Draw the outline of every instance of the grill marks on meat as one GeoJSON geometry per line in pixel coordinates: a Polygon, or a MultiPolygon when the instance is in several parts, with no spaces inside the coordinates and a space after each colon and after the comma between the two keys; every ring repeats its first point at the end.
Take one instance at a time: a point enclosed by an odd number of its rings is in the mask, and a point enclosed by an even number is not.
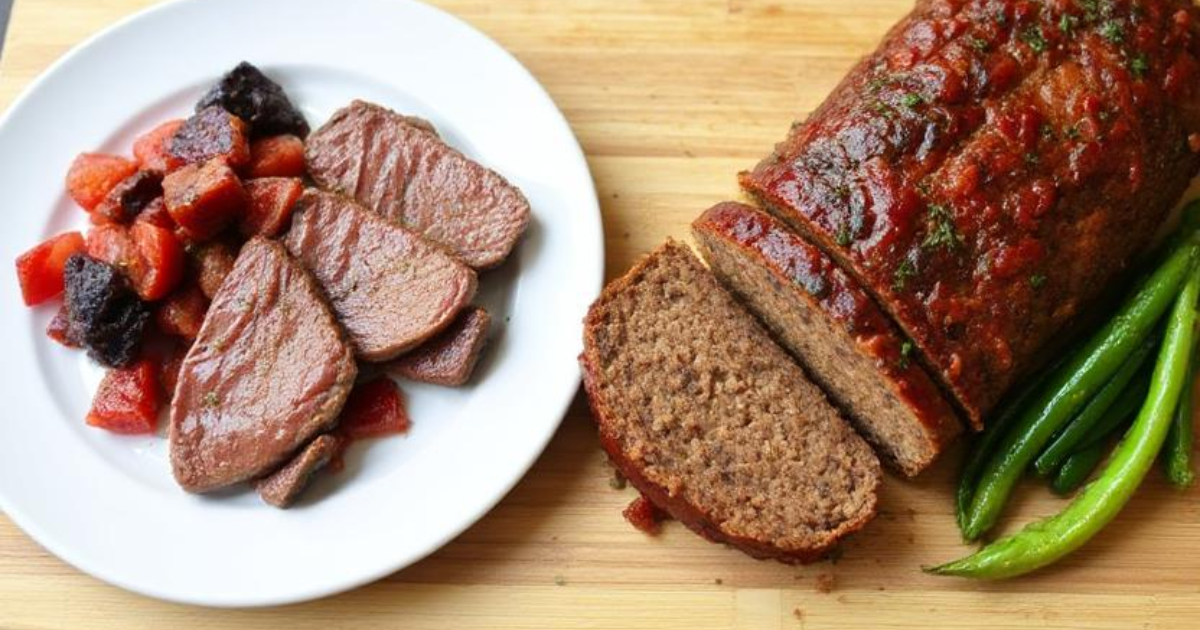
{"type": "Polygon", "coordinates": [[[826,102],[751,172],[742,174],[742,185],[788,223],[805,233],[847,267],[895,318],[977,425],[1018,375],[1037,365],[1047,344],[1145,245],[1200,163],[1188,142],[1200,132],[1200,99],[1195,98],[1200,68],[1200,11],[1183,1],[1157,0],[1132,3],[1050,3],[1028,12],[1026,3],[1007,0],[971,0],[952,4],[922,0],[871,55],[847,76],[826,102]]]}
{"type": "Polygon", "coordinates": [[[359,357],[369,361],[385,361],[416,347],[448,326],[473,297],[477,286],[475,273],[452,256],[413,233],[366,210],[347,197],[309,189],[301,197],[295,207],[292,226],[286,237],[286,246],[321,284],[339,321],[345,327],[359,357]]]}
{"type": "Polygon", "coordinates": [[[358,372],[350,348],[313,280],[280,244],[256,237],[243,246],[233,270],[214,298],[197,339],[183,362],[170,412],[170,443],[172,467],[176,480],[186,491],[205,492],[261,476],[277,468],[313,437],[333,425],[358,372]]]}
{"type": "Polygon", "coordinates": [[[350,195],[376,213],[447,247],[473,268],[490,268],[503,261],[525,230],[530,219],[530,206],[521,192],[501,176],[466,157],[439,139],[429,124],[360,100],[338,111],[307,139],[306,154],[310,175],[321,187],[350,195]]]}

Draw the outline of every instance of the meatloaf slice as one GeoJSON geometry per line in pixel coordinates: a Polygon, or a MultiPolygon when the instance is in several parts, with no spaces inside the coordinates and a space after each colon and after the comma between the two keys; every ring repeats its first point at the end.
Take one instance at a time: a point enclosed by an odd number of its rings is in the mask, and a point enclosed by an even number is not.
{"type": "Polygon", "coordinates": [[[582,362],[585,385],[599,429],[600,441],[617,468],[651,501],[709,540],[730,544],[753,556],[798,563],[817,559],[842,537],[863,527],[875,514],[880,473],[877,457],[757,321],[726,292],[685,246],[670,241],[605,290],[586,316],[582,362]]]}
{"type": "Polygon", "coordinates": [[[817,248],[787,229],[780,221],[745,204],[726,202],[710,208],[693,223],[693,232],[715,275],[764,321],[775,336],[804,366],[807,372],[848,414],[854,425],[891,464],[908,476],[922,472],[963,428],[954,411],[924,369],[911,357],[912,345],[863,290],[817,248]]]}
{"type": "Polygon", "coordinates": [[[403,355],[388,365],[388,371],[397,376],[415,381],[448,386],[460,386],[468,381],[487,341],[487,334],[491,318],[487,311],[479,307],[470,307],[462,312],[454,322],[437,336],[414,350],[403,355]]]}
{"type": "Polygon", "coordinates": [[[295,205],[291,227],[285,238],[286,247],[314,276],[323,288],[339,321],[345,328],[359,357],[369,361],[385,361],[418,346],[448,326],[473,297],[477,286],[476,273],[451,255],[417,235],[366,210],[349,198],[336,194],[311,189],[304,192],[295,205]]]}
{"type": "Polygon", "coordinates": [[[313,279],[277,242],[255,237],[244,245],[233,268],[214,297],[197,338],[183,361],[170,410],[170,455],[175,479],[186,491],[206,492],[260,476],[277,468],[310,439],[334,424],[358,372],[351,349],[313,279]]]}
{"type": "Polygon", "coordinates": [[[287,508],[294,502],[308,485],[314,475],[322,468],[328,464],[341,447],[339,438],[326,434],[317,437],[281,468],[255,482],[255,488],[265,503],[280,508],[287,508]]]}
{"type": "Polygon", "coordinates": [[[374,212],[449,248],[467,264],[480,269],[496,266],[508,255],[530,221],[530,205],[522,193],[499,174],[475,162],[442,141],[426,121],[398,114],[378,105],[356,100],[336,113],[307,139],[306,154],[309,172],[320,187],[349,194],[374,212]]]}

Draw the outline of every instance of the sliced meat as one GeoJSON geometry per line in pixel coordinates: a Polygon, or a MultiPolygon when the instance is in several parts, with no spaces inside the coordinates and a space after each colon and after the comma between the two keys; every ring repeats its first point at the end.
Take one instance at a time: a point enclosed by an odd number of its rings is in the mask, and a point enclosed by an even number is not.
{"type": "Polygon", "coordinates": [[[509,254],[530,221],[530,207],[522,192],[498,174],[482,166],[445,144],[425,121],[401,115],[374,104],[357,101],[335,113],[331,119],[308,138],[306,151],[309,173],[321,187],[350,195],[374,212],[449,248],[470,266],[480,269],[496,266],[509,254]]]}
{"type": "Polygon", "coordinates": [[[911,477],[926,468],[963,428],[954,411],[924,369],[912,358],[912,345],[864,291],[826,256],[771,216],[744,204],[725,202],[710,208],[693,223],[693,232],[715,275],[753,310],[812,377],[847,413],[855,426],[890,464],[911,477]]]}
{"type": "Polygon", "coordinates": [[[473,297],[477,286],[475,273],[452,256],[417,235],[366,210],[347,197],[317,190],[307,190],[296,203],[291,229],[286,236],[286,246],[313,274],[323,288],[340,322],[346,329],[359,357],[369,361],[385,361],[418,346],[448,326],[473,297]]]}
{"type": "Polygon", "coordinates": [[[287,508],[297,499],[317,472],[328,464],[341,447],[339,438],[329,435],[321,435],[316,438],[280,469],[255,482],[254,486],[263,501],[277,508],[287,508]]]}
{"type": "Polygon", "coordinates": [[[486,310],[478,307],[470,307],[460,314],[450,326],[437,336],[388,364],[387,368],[390,373],[410,380],[448,386],[460,386],[468,381],[487,341],[487,334],[491,319],[486,310]]]}
{"type": "Polygon", "coordinates": [[[277,468],[315,435],[329,429],[337,417],[358,373],[351,348],[312,278],[277,242],[255,237],[244,245],[234,267],[211,304],[199,334],[183,362],[170,411],[170,454],[175,479],[186,491],[205,492],[261,476],[277,468]]]}
{"type": "Polygon", "coordinates": [[[819,558],[840,539],[864,526],[875,514],[881,469],[875,455],[756,320],[727,293],[686,247],[670,241],[621,278],[608,286],[586,316],[582,360],[585,387],[599,428],[600,440],[616,467],[650,501],[708,539],[728,543],[754,556],[801,563],[819,558]]]}

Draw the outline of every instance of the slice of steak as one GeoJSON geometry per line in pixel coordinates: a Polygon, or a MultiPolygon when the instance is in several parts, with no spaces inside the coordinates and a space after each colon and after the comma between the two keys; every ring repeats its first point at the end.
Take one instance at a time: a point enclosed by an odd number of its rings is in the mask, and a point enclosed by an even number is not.
{"type": "Polygon", "coordinates": [[[350,347],[312,278],[277,242],[255,237],[244,245],[234,267],[213,300],[199,334],[183,362],[170,412],[170,450],[174,477],[186,491],[206,492],[258,477],[278,467],[310,439],[333,425],[358,373],[350,347]]]}
{"type": "Polygon", "coordinates": [[[347,197],[310,189],[296,202],[291,229],[285,237],[286,247],[314,276],[323,288],[339,321],[345,328],[359,357],[369,361],[385,361],[418,346],[448,326],[473,297],[477,286],[476,273],[451,255],[417,235],[366,210],[347,197]]]}
{"type": "Polygon", "coordinates": [[[451,249],[470,266],[479,269],[494,267],[504,260],[527,227],[530,217],[529,203],[520,191],[497,173],[469,159],[437,137],[429,123],[401,115],[374,104],[357,101],[340,110],[307,140],[306,151],[309,173],[321,187],[351,195],[368,208],[451,249]]]}
{"type": "Polygon", "coordinates": [[[263,501],[277,508],[287,508],[297,499],[317,472],[329,463],[340,447],[339,438],[326,434],[317,437],[280,469],[256,481],[254,485],[263,501]]]}
{"type": "Polygon", "coordinates": [[[445,331],[414,350],[403,355],[387,366],[389,373],[410,380],[448,386],[460,386],[468,381],[487,341],[487,334],[491,319],[487,311],[479,307],[467,308],[445,331]]]}

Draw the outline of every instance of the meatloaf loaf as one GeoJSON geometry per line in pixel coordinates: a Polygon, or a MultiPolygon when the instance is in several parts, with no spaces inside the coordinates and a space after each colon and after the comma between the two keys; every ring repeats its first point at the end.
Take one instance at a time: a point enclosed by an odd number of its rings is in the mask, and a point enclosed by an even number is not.
{"type": "Polygon", "coordinates": [[[605,290],[586,316],[582,362],[585,385],[599,429],[600,441],[617,468],[651,501],[709,540],[728,543],[754,556],[797,562],[815,560],[841,538],[865,525],[875,513],[880,473],[878,459],[757,321],[726,292],[686,247],[670,241],[605,290]]]}
{"type": "Polygon", "coordinates": [[[912,477],[927,467],[963,427],[949,403],[923,368],[910,358],[912,345],[861,288],[825,255],[767,214],[741,203],[725,202],[710,208],[693,223],[693,232],[715,275],[761,318],[775,336],[804,366],[808,374],[844,409],[857,429],[900,471],[912,477]]]}
{"type": "Polygon", "coordinates": [[[428,123],[361,100],[341,109],[307,139],[306,151],[309,173],[321,187],[350,195],[373,211],[447,247],[473,268],[495,267],[509,254],[530,221],[530,206],[524,195],[501,175],[473,161],[441,140],[428,123]]]}
{"type": "Polygon", "coordinates": [[[919,0],[914,10],[890,31],[881,45],[843,80],[828,99],[740,181],[746,190],[848,268],[894,317],[977,426],[1016,378],[1044,359],[1047,344],[1145,246],[1200,165],[1200,11],[1186,0],[1099,1],[919,0]]]}

